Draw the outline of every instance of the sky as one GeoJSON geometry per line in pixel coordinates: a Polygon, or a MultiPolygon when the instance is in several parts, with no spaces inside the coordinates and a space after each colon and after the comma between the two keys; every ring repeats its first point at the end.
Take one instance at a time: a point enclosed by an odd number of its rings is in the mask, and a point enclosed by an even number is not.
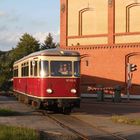
{"type": "Polygon", "coordinates": [[[49,32],[52,34],[55,42],[59,42],[60,26],[60,3],[59,5],[60,0],[0,0],[0,50],[3,51],[7,51],[11,49],[11,48],[15,48],[19,40],[24,33],[28,33],[34,37],[41,43],[43,43],[45,39],[49,32]]]}

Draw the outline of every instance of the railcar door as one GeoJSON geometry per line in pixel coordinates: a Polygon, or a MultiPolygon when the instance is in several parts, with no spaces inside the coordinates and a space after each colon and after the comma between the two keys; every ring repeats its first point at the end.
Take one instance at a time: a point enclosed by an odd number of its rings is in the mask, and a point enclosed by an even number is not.
{"type": "Polygon", "coordinates": [[[38,69],[38,60],[33,60],[31,61],[30,62],[30,76],[29,83],[28,83],[30,88],[29,89],[29,93],[34,96],[38,96],[39,84],[38,69]]]}

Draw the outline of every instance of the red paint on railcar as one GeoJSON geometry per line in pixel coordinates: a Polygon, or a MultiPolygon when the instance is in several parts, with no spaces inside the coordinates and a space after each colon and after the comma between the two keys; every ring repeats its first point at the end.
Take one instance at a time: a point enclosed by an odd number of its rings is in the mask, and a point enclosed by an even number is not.
{"type": "Polygon", "coordinates": [[[19,92],[26,94],[29,96],[44,97],[53,98],[62,97],[70,97],[68,98],[75,97],[79,97],[80,95],[80,78],[14,78],[14,89],[19,92]],[[48,89],[52,89],[52,94],[49,94],[45,91],[48,89]],[[76,89],[76,94],[71,93],[71,89],[76,89]]]}

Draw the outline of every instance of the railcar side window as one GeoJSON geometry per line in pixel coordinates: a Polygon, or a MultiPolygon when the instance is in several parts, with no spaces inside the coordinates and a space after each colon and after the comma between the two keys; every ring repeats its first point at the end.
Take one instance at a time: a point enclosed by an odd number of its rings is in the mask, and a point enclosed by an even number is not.
{"type": "Polygon", "coordinates": [[[29,76],[29,65],[27,61],[25,69],[25,76],[29,76]]]}
{"type": "Polygon", "coordinates": [[[33,61],[30,62],[30,75],[33,76],[38,76],[38,61],[33,60],[33,61]]]}
{"type": "Polygon", "coordinates": [[[35,61],[34,70],[34,76],[37,76],[37,61],[35,61]]]}
{"type": "Polygon", "coordinates": [[[14,77],[18,77],[18,66],[15,66],[14,68],[13,75],[14,77]]]}
{"type": "Polygon", "coordinates": [[[80,75],[80,61],[75,61],[74,64],[74,75],[75,77],[79,77],[80,75]]]}
{"type": "Polygon", "coordinates": [[[45,77],[49,75],[49,72],[48,61],[43,60],[39,62],[39,72],[41,77],[45,77]]]}
{"type": "Polygon", "coordinates": [[[32,60],[30,63],[30,74],[32,77],[33,73],[33,69],[32,60]]]}
{"type": "Polygon", "coordinates": [[[61,76],[59,77],[64,76],[72,76],[72,62],[70,61],[51,61],[50,65],[51,67],[51,76],[61,76]]]}
{"type": "Polygon", "coordinates": [[[21,67],[21,75],[22,77],[29,76],[29,67],[28,62],[26,62],[22,64],[21,67]]]}

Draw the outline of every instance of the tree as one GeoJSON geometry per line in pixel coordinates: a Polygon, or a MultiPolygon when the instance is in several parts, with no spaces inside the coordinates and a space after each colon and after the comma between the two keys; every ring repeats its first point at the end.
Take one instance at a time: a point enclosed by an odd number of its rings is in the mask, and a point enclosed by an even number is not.
{"type": "Polygon", "coordinates": [[[52,33],[49,33],[44,42],[45,43],[41,45],[41,50],[48,49],[56,48],[57,46],[57,44],[53,42],[53,38],[51,34],[52,33]]]}
{"type": "Polygon", "coordinates": [[[9,90],[11,86],[12,82],[11,84],[10,80],[12,77],[12,64],[13,66],[12,60],[10,56],[10,50],[9,52],[3,53],[0,57],[0,76],[1,74],[0,79],[0,89],[3,90],[9,90]]]}
{"type": "Polygon", "coordinates": [[[17,45],[15,49],[14,47],[11,51],[5,52],[0,51],[0,76],[1,74],[0,79],[0,90],[9,90],[11,88],[12,84],[11,79],[12,79],[12,75],[13,63],[17,60],[27,55],[36,51],[39,51],[40,49],[40,45],[38,41],[30,35],[26,33],[20,38],[20,40],[17,45]]]}
{"type": "Polygon", "coordinates": [[[19,59],[29,54],[40,50],[40,45],[38,41],[33,37],[30,35],[26,33],[20,38],[20,41],[18,43],[16,48],[12,50],[14,59],[14,61],[19,59]]]}

